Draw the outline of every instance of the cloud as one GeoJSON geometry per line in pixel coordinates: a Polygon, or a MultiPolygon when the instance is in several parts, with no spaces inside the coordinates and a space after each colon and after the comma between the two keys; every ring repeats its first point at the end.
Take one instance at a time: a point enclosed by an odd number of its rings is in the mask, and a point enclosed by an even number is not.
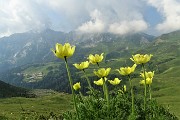
{"type": "Polygon", "coordinates": [[[77,31],[84,32],[92,33],[93,32],[97,33],[104,32],[110,32],[116,34],[120,34],[120,35],[129,33],[130,32],[137,33],[135,32],[140,32],[147,29],[148,27],[147,23],[146,22],[143,18],[142,12],[141,9],[143,8],[143,4],[136,0],[132,1],[131,0],[121,1],[114,0],[110,1],[105,1],[99,0],[97,1],[101,1],[102,4],[100,4],[96,3],[90,10],[92,11],[89,12],[90,20],[86,21],[77,28],[77,31]],[[91,9],[96,8],[93,10],[91,9]]]}
{"type": "Polygon", "coordinates": [[[131,21],[123,21],[118,23],[114,23],[109,26],[109,32],[116,34],[120,34],[121,35],[129,33],[133,33],[140,32],[146,30],[148,26],[147,25],[145,21],[141,20],[133,20],[131,21]]]}
{"type": "MultiPolygon", "coordinates": [[[[25,32],[31,30],[40,31],[44,29],[49,28],[53,29],[67,32],[75,29],[82,32],[107,32],[120,33],[116,31],[120,29],[123,31],[125,25],[132,26],[131,24],[135,21],[142,21],[137,23],[137,27],[141,27],[144,26],[145,21],[143,19],[142,11],[143,5],[141,1],[137,0],[128,0],[124,1],[114,0],[109,1],[99,0],[7,0],[1,0],[0,8],[0,20],[1,26],[0,33],[0,37],[11,34],[21,32],[25,32]],[[113,25],[118,24],[117,28],[113,25]],[[124,26],[121,29],[120,26],[124,26]],[[115,31],[111,29],[116,29],[115,31]],[[138,25],[141,24],[143,25],[138,25]]],[[[126,29],[123,33],[132,32],[130,31],[138,32],[145,29],[139,28],[140,29],[128,30],[126,29]]],[[[133,27],[136,27],[134,24],[133,27]]]]}
{"type": "Polygon", "coordinates": [[[103,21],[104,20],[101,20],[102,15],[101,12],[96,9],[94,11],[90,13],[91,19],[90,21],[84,23],[80,26],[77,28],[77,31],[81,32],[92,33],[99,33],[104,32],[105,25],[103,21]]]}
{"type": "Polygon", "coordinates": [[[9,35],[13,33],[29,31],[30,30],[34,30],[39,31],[41,30],[49,27],[51,23],[44,13],[43,10],[36,1],[32,1],[28,0],[24,1],[25,0],[11,0],[7,1],[5,0],[1,0],[0,9],[1,7],[0,14],[0,21],[1,23],[0,28],[1,26],[0,32],[0,36],[9,35]]]}
{"type": "Polygon", "coordinates": [[[163,19],[163,21],[162,22],[157,24],[156,29],[162,33],[165,33],[173,31],[178,30],[180,29],[180,1],[178,0],[160,0],[162,1],[156,0],[148,0],[147,2],[158,10],[158,12],[162,15],[163,19]]]}

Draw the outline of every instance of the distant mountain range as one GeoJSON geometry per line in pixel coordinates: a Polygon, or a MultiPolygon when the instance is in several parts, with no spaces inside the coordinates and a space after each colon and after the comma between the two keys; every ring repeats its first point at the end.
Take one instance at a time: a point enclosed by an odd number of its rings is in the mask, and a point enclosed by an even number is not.
{"type": "Polygon", "coordinates": [[[54,47],[57,42],[64,44],[65,42],[69,42],[74,45],[76,45],[76,50],[74,55],[70,60],[71,70],[76,73],[73,74],[75,81],[81,79],[81,76],[78,75],[76,69],[73,69],[72,63],[79,62],[86,60],[89,54],[100,53],[104,52],[104,63],[102,63],[102,66],[110,65],[112,68],[116,68],[120,66],[124,66],[132,63],[129,59],[132,55],[137,53],[148,54],[153,54],[153,59],[148,63],[149,70],[155,70],[156,74],[162,74],[171,68],[172,69],[177,69],[180,64],[180,31],[177,31],[156,37],[142,33],[132,34],[125,35],[121,36],[108,33],[90,34],[79,34],[75,32],[66,33],[58,32],[51,30],[46,30],[40,33],[35,33],[31,32],[11,35],[12,36],[1,38],[0,41],[0,68],[1,72],[0,75],[0,79],[11,84],[23,87],[34,88],[46,88],[58,90],[67,92],[68,81],[67,80],[66,71],[64,65],[61,65],[63,61],[61,61],[54,56],[50,49],[54,47]],[[41,74],[41,78],[38,78],[38,74],[41,74]]]}
{"type": "MultiPolygon", "coordinates": [[[[110,43],[114,43],[119,42],[116,45],[118,49],[129,49],[142,46],[142,45],[150,43],[154,38],[154,36],[149,35],[142,33],[129,35],[121,36],[116,35],[108,33],[90,34],[79,34],[75,32],[66,33],[54,31],[49,29],[48,29],[38,33],[36,33],[32,31],[24,33],[20,33],[11,35],[12,36],[0,38],[0,71],[4,71],[12,68],[27,64],[36,63],[41,63],[53,61],[55,60],[52,53],[50,49],[54,47],[57,42],[60,43],[64,44],[65,42],[69,42],[74,45],[79,46],[78,49],[91,48],[96,46],[101,43],[106,42],[107,44],[110,43]]],[[[82,53],[79,53],[80,57],[82,53]]],[[[112,46],[110,45],[105,45],[108,46],[112,46]]]]}
{"type": "Polygon", "coordinates": [[[15,67],[29,63],[39,62],[43,62],[47,60],[50,57],[48,57],[51,51],[50,50],[54,45],[56,42],[60,42],[64,43],[65,41],[65,34],[61,32],[58,32],[50,30],[46,30],[41,33],[35,33],[31,31],[26,33],[22,33],[14,34],[8,37],[6,37],[0,38],[0,71],[6,70],[10,68],[15,67]]]}

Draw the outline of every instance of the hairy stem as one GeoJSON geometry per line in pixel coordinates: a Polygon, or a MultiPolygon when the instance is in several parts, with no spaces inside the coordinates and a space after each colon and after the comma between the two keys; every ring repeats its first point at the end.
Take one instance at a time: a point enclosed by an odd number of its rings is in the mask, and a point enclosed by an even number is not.
{"type": "Polygon", "coordinates": [[[150,101],[152,98],[151,89],[151,85],[149,85],[149,93],[150,101]]]}
{"type": "Polygon", "coordinates": [[[131,92],[132,102],[131,100],[132,104],[131,102],[132,106],[132,113],[133,115],[135,110],[134,105],[134,95],[132,83],[130,76],[131,75],[128,75],[130,86],[131,92]]]}
{"type": "Polygon", "coordinates": [[[69,82],[70,84],[71,90],[73,97],[74,104],[75,110],[77,114],[78,120],[81,120],[79,118],[79,114],[77,109],[77,105],[75,95],[75,93],[73,89],[73,81],[71,77],[71,75],[67,61],[66,56],[65,58],[65,62],[66,68],[68,75],[69,82]]]}
{"type": "Polygon", "coordinates": [[[89,86],[90,92],[91,90],[91,94],[93,92],[92,89],[93,89],[90,82],[89,78],[88,78],[86,73],[85,70],[83,70],[85,77],[89,86]]]}
{"type": "Polygon", "coordinates": [[[145,68],[143,63],[142,66],[144,77],[145,83],[144,87],[145,85],[144,90],[144,111],[146,111],[146,107],[147,97],[147,90],[146,79],[145,68]]]}
{"type": "Polygon", "coordinates": [[[104,93],[107,103],[108,109],[109,111],[110,106],[109,97],[109,93],[107,85],[105,81],[105,80],[104,76],[102,79],[103,79],[104,93]]]}

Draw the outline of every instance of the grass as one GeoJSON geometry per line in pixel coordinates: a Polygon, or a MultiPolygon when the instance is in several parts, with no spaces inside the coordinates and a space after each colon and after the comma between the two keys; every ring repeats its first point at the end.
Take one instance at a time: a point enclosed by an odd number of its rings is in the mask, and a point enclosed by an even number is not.
{"type": "Polygon", "coordinates": [[[180,112],[179,114],[180,108],[180,97],[178,96],[162,96],[160,97],[156,97],[157,101],[158,99],[159,104],[161,104],[165,106],[166,108],[170,110],[170,112],[174,114],[180,119],[180,112]]]}
{"type": "Polygon", "coordinates": [[[25,117],[31,119],[36,115],[43,115],[47,116],[51,112],[56,113],[54,114],[58,115],[62,114],[65,111],[70,110],[72,109],[71,102],[71,95],[66,94],[62,93],[54,93],[52,94],[45,95],[35,98],[30,98],[16,97],[0,99],[0,116],[6,118],[8,118],[8,120],[18,120],[21,118],[25,117]]]}
{"type": "Polygon", "coordinates": [[[153,92],[153,96],[157,99],[159,103],[165,105],[167,107],[169,107],[170,111],[173,113],[180,119],[180,94],[179,96],[180,91],[179,84],[180,86],[179,77],[167,77],[159,75],[159,76],[156,77],[156,80],[159,80],[158,84],[153,84],[154,88],[159,87],[160,87],[160,89],[156,91],[153,92]]]}
{"type": "MultiPolygon", "coordinates": [[[[72,100],[70,95],[61,93],[53,92],[55,93],[49,94],[38,94],[38,98],[30,98],[16,97],[0,99],[0,115],[0,119],[2,119],[1,117],[8,118],[9,120],[13,119],[18,120],[24,116],[32,120],[32,116],[43,115],[47,116],[50,112],[54,112],[55,114],[59,115],[68,110],[72,110],[71,100],[72,100]]],[[[154,78],[152,86],[153,88],[153,98],[158,99],[156,100],[160,103],[158,104],[162,104],[168,109],[170,109],[171,113],[174,113],[180,120],[180,95],[179,97],[180,90],[179,86],[180,84],[179,80],[180,66],[176,66],[170,67],[162,73],[160,74],[155,74],[155,78],[154,78]]],[[[138,86],[140,78],[141,77],[133,79],[133,81],[135,86],[138,86]]],[[[170,62],[164,64],[167,64],[171,66],[174,62],[170,61],[170,62]]],[[[119,60],[115,62],[117,64],[116,62],[121,62],[123,61],[119,60]]],[[[25,70],[27,71],[31,71],[30,68],[29,70],[25,70]]],[[[110,66],[112,65],[113,64],[112,62],[110,66]]]]}
{"type": "MultiPolygon", "coordinates": [[[[157,99],[158,103],[163,105],[168,109],[169,109],[171,113],[174,113],[180,120],[180,94],[179,96],[180,90],[180,70],[180,62],[179,64],[180,58],[178,57],[175,58],[175,59],[168,61],[159,65],[162,69],[164,66],[168,69],[165,69],[162,73],[158,74],[159,73],[155,71],[155,75],[153,79],[152,88],[152,94],[154,99],[157,99]]],[[[133,84],[139,88],[139,87],[143,89],[144,89],[143,86],[138,85],[141,78],[139,77],[134,79],[133,80],[133,84]]],[[[166,55],[167,59],[169,58],[166,55]]],[[[163,60],[163,57],[162,58],[163,60]]]]}

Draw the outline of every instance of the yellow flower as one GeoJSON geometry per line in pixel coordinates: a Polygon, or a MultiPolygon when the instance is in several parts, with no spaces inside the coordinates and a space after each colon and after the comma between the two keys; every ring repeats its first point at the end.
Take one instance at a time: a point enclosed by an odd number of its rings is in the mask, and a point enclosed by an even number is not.
{"type": "Polygon", "coordinates": [[[52,51],[56,57],[63,59],[66,57],[66,58],[70,57],[74,54],[75,48],[75,46],[71,46],[69,43],[65,43],[64,45],[57,43],[56,42],[55,49],[56,47],[55,51],[53,48],[52,51]]]}
{"type": "MultiPolygon", "coordinates": [[[[147,78],[146,81],[147,86],[148,85],[152,84],[152,78],[147,78]]],[[[140,84],[145,85],[145,80],[141,80],[140,83],[140,84]]]]}
{"type": "Polygon", "coordinates": [[[115,80],[107,80],[111,83],[109,84],[116,85],[117,85],[122,81],[117,78],[113,79],[115,80]]]}
{"type": "Polygon", "coordinates": [[[77,83],[73,85],[73,89],[76,90],[80,89],[81,87],[80,82],[77,82],[77,83]]]}
{"type": "Polygon", "coordinates": [[[135,54],[137,55],[132,55],[132,58],[130,58],[134,63],[139,64],[143,64],[149,62],[147,61],[151,61],[150,60],[153,55],[152,54],[148,55],[148,54],[143,55],[139,54],[135,54]]]}
{"type": "Polygon", "coordinates": [[[122,67],[119,69],[116,70],[120,73],[120,74],[126,76],[124,75],[128,75],[132,73],[133,73],[137,65],[135,64],[131,67],[122,67]]]}
{"type": "Polygon", "coordinates": [[[125,93],[127,89],[126,85],[123,85],[123,90],[125,93]]]}
{"type": "Polygon", "coordinates": [[[79,63],[81,64],[73,64],[77,69],[82,70],[83,70],[89,67],[89,62],[87,61],[83,62],[79,63]]]}
{"type": "MultiPolygon", "coordinates": [[[[103,78],[100,79],[96,81],[94,81],[94,85],[95,84],[99,86],[102,86],[104,82],[103,83],[103,78]]],[[[105,81],[107,80],[106,76],[105,79],[104,77],[105,81]]]]}
{"type": "MultiPolygon", "coordinates": [[[[145,70],[145,74],[146,78],[153,78],[154,74],[154,70],[153,72],[149,71],[151,72],[146,72],[145,70]]],[[[144,77],[144,73],[140,73],[140,75],[143,79],[144,77]]]]}
{"type": "Polygon", "coordinates": [[[95,54],[95,55],[90,54],[88,58],[90,62],[90,63],[95,64],[96,64],[102,61],[103,59],[103,54],[105,53],[100,54],[102,55],[95,54]]]}
{"type": "Polygon", "coordinates": [[[109,73],[111,69],[112,68],[106,68],[108,69],[102,68],[101,67],[98,71],[94,71],[94,74],[98,76],[100,78],[106,77],[109,73]]]}

